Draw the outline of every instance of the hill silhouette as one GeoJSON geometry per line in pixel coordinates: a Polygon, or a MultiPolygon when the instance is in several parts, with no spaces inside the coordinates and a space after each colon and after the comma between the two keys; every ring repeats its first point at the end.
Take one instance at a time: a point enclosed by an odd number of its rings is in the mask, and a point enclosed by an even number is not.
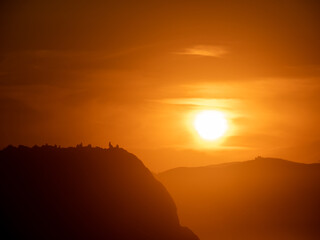
{"type": "Polygon", "coordinates": [[[163,185],[154,178],[152,174],[137,157],[118,147],[109,149],[86,147],[80,145],[75,148],[61,148],[48,146],[28,148],[23,146],[15,147],[10,146],[0,152],[1,219],[3,223],[1,227],[1,239],[131,239],[148,240],[152,239],[161,240],[167,239],[178,240],[195,240],[199,238],[187,228],[180,226],[174,202],[163,185]]]}
{"type": "Polygon", "coordinates": [[[255,160],[193,168],[178,168],[161,173],[158,177],[167,188],[173,197],[178,207],[178,212],[181,222],[191,227],[201,240],[217,239],[221,240],[230,239],[271,239],[292,240],[320,239],[320,164],[302,164],[279,159],[258,157],[255,160]]]}

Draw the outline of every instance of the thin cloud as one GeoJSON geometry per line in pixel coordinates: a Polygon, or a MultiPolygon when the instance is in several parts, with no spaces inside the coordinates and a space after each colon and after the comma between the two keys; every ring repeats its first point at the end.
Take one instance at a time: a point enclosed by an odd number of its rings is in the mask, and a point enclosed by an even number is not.
{"type": "Polygon", "coordinates": [[[225,47],[221,46],[209,45],[197,45],[195,46],[190,48],[186,48],[184,51],[176,53],[182,55],[191,55],[202,56],[219,58],[223,56],[228,53],[228,52],[225,47]]]}
{"type": "Polygon", "coordinates": [[[231,109],[237,107],[241,105],[241,100],[239,99],[213,99],[193,98],[164,98],[166,99],[161,99],[153,100],[151,101],[164,104],[181,105],[186,105],[198,107],[204,107],[221,109],[228,110],[226,109],[231,109]]]}

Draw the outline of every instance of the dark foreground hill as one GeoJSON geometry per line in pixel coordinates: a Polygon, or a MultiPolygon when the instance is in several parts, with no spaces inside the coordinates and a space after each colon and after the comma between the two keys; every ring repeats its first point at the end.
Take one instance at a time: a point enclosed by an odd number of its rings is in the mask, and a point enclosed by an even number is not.
{"type": "Polygon", "coordinates": [[[189,226],[203,240],[216,239],[223,240],[230,239],[234,240],[243,239],[298,240],[320,239],[320,164],[300,164],[278,159],[258,158],[251,161],[195,168],[177,168],[160,174],[159,178],[166,187],[173,197],[178,207],[178,211],[181,222],[189,226]]]}
{"type": "Polygon", "coordinates": [[[168,240],[194,240],[198,239],[189,229],[180,226],[174,202],[162,184],[155,180],[150,171],[133,155],[120,148],[106,149],[86,147],[68,148],[60,148],[45,146],[32,148],[22,147],[8,147],[0,152],[0,177],[1,203],[0,207],[1,219],[1,239],[93,239],[168,240]]]}

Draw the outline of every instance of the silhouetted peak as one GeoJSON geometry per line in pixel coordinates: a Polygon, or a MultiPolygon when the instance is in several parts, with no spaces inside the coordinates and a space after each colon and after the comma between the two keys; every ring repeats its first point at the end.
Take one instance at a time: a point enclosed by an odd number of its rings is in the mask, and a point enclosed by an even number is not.
{"type": "Polygon", "coordinates": [[[119,150],[127,152],[127,151],[122,148],[120,148],[118,144],[114,147],[113,147],[110,142],[109,148],[94,147],[93,148],[91,144],[89,144],[86,146],[81,143],[79,144],[78,144],[74,147],[67,147],[67,148],[56,145],[52,145],[46,144],[41,146],[35,145],[33,147],[29,147],[24,145],[12,146],[14,145],[9,145],[2,150],[0,150],[1,151],[7,152],[10,151],[28,151],[33,150],[37,151],[52,150],[59,150],[63,151],[67,150],[72,151],[79,150],[77,151],[94,149],[102,151],[102,150],[107,151],[111,149],[112,150],[119,150]]]}
{"type": "Polygon", "coordinates": [[[243,162],[244,163],[258,164],[267,165],[295,165],[297,164],[304,165],[304,163],[293,162],[288,160],[278,158],[268,157],[257,156],[255,159],[243,162]]]}
{"type": "Polygon", "coordinates": [[[117,143],[116,147],[113,146],[111,142],[109,142],[108,146],[109,144],[109,149],[119,149],[119,145],[117,143]]]}
{"type": "Polygon", "coordinates": [[[46,144],[42,146],[27,147],[21,145],[17,147],[9,146],[0,151],[0,187],[2,194],[0,212],[5,219],[9,219],[6,223],[5,230],[2,234],[13,236],[12,239],[23,239],[31,237],[35,239],[57,239],[62,236],[71,239],[102,239],[131,240],[135,239],[144,240],[152,239],[157,240],[198,240],[197,236],[188,229],[180,225],[175,204],[164,186],[154,178],[152,174],[136,156],[117,146],[108,149],[97,147],[78,145],[74,147],[63,148],[46,144]]]}
{"type": "Polygon", "coordinates": [[[252,160],[261,161],[265,161],[280,162],[290,162],[290,161],[278,158],[268,157],[256,156],[258,157],[254,157],[256,158],[252,160]]]}

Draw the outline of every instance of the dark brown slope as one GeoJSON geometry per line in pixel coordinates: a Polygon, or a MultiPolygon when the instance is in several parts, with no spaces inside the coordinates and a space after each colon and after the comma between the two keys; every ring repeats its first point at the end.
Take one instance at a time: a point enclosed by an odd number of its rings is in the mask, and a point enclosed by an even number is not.
{"type": "Polygon", "coordinates": [[[217,239],[221,240],[228,239],[300,239],[320,239],[320,164],[301,164],[278,159],[262,158],[250,161],[196,168],[181,168],[170,170],[159,175],[159,178],[166,187],[173,197],[178,207],[181,223],[189,225],[202,240],[217,239]]]}
{"type": "Polygon", "coordinates": [[[9,147],[0,152],[1,219],[3,224],[1,228],[1,239],[111,239],[168,240],[194,240],[198,239],[189,229],[180,226],[174,202],[162,184],[157,181],[139,159],[122,149],[106,149],[85,147],[71,148],[58,148],[46,146],[33,148],[21,147],[17,148],[9,147]]]}

